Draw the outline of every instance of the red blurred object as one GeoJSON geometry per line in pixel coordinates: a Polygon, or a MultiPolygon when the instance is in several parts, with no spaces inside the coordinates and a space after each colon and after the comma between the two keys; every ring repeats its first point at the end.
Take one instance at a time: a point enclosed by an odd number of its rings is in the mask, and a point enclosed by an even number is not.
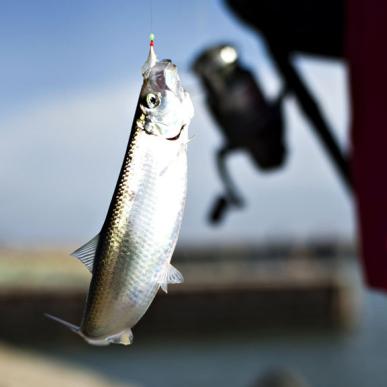
{"type": "Polygon", "coordinates": [[[352,168],[357,207],[362,254],[366,280],[369,286],[387,291],[387,97],[387,51],[386,47],[387,27],[387,2],[375,0],[347,0],[347,54],[350,70],[350,82],[352,102],[352,168]]]}
{"type": "Polygon", "coordinates": [[[361,254],[366,282],[370,287],[387,291],[387,82],[387,50],[385,41],[387,37],[387,2],[376,0],[317,0],[313,1],[297,0],[261,0],[254,2],[247,0],[226,0],[227,4],[240,18],[258,31],[265,39],[272,57],[289,91],[293,93],[305,115],[311,122],[311,126],[347,187],[354,192],[358,218],[361,254]],[[291,61],[292,54],[298,52],[335,58],[347,58],[349,66],[352,106],[352,144],[351,167],[332,135],[332,131],[320,110],[318,102],[308,90],[291,61]]]}

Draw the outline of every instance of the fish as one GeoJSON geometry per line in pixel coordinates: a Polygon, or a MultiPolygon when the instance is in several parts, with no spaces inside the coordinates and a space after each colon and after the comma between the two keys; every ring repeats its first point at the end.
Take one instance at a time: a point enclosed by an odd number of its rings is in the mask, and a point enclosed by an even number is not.
{"type": "Polygon", "coordinates": [[[92,274],[91,280],[80,325],[78,326],[48,314],[46,316],[64,325],[93,345],[107,345],[111,343],[129,345],[133,340],[132,330],[148,309],[160,288],[166,292],[169,283],[183,283],[183,275],[170,263],[177,242],[185,206],[187,187],[187,161],[188,127],[195,111],[189,94],[183,87],[175,64],[170,59],[158,60],[152,39],[148,57],[142,68],[143,82],[124,159],[106,218],[100,232],[88,242],[71,254],[76,257],[85,265],[92,274]]]}

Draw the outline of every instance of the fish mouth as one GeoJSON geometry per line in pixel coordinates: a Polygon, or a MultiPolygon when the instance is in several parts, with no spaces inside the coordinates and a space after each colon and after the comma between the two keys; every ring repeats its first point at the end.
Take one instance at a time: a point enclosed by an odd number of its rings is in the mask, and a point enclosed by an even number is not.
{"type": "Polygon", "coordinates": [[[149,79],[150,88],[158,91],[163,92],[167,90],[172,91],[176,96],[180,97],[181,86],[179,77],[176,65],[169,60],[164,60],[156,63],[150,70],[148,79],[149,79]]]}

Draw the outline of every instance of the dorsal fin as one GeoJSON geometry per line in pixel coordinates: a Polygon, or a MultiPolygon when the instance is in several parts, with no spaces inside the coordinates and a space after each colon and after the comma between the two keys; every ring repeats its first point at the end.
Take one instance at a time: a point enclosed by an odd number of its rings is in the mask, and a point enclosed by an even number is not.
{"type": "Polygon", "coordinates": [[[97,234],[97,235],[85,244],[83,245],[72,253],[71,255],[79,259],[87,268],[90,272],[92,272],[95,255],[98,244],[99,238],[99,234],[97,234]]]}

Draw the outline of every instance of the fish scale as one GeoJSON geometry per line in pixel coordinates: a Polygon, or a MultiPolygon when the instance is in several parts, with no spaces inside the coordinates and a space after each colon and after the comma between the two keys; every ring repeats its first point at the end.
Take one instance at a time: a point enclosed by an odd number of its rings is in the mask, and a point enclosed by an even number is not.
{"type": "MultiPolygon", "coordinates": [[[[159,288],[159,284],[154,281],[171,254],[177,237],[175,228],[156,229],[155,225],[165,213],[164,208],[168,207],[169,223],[174,224],[181,218],[186,192],[186,156],[183,152],[176,162],[179,168],[171,168],[162,177],[158,176],[165,164],[169,162],[174,143],[160,142],[160,138],[152,137],[137,128],[135,137],[132,163],[124,163],[125,169],[120,180],[118,194],[112,212],[113,216],[107,227],[107,237],[104,242],[107,246],[106,254],[101,248],[101,254],[110,258],[96,262],[91,288],[96,288],[92,298],[88,299],[85,317],[81,325],[82,330],[87,337],[112,335],[117,328],[117,319],[121,325],[118,329],[124,329],[129,325],[135,324],[142,316],[159,288]],[[130,204],[125,199],[130,189],[135,191],[135,187],[139,188],[130,204]],[[174,191],[165,188],[170,180],[174,180],[174,191]],[[120,302],[127,297],[130,305],[131,313],[126,313],[129,306],[120,302]],[[116,268],[108,277],[106,273],[106,267],[116,268]],[[127,319],[120,317],[124,309],[127,319]],[[164,241],[161,246],[159,242],[167,240],[167,248],[164,241]],[[163,206],[156,205],[161,200],[163,206]],[[113,247],[120,246],[119,250],[113,247]]],[[[127,153],[132,153],[131,147],[127,153]]]]}
{"type": "Polygon", "coordinates": [[[92,273],[92,277],[80,328],[50,315],[55,320],[67,326],[91,344],[104,345],[111,343],[130,344],[132,340],[131,328],[138,322],[151,304],[160,286],[166,291],[167,283],[182,283],[183,277],[170,263],[179,233],[185,203],[187,179],[187,162],[186,147],[188,140],[188,126],[193,114],[193,107],[188,94],[181,85],[176,67],[170,60],[158,61],[151,43],[149,55],[142,69],[144,80],[126,153],[106,219],[101,231],[97,236],[72,254],[77,257],[85,264],[92,273]]]}

